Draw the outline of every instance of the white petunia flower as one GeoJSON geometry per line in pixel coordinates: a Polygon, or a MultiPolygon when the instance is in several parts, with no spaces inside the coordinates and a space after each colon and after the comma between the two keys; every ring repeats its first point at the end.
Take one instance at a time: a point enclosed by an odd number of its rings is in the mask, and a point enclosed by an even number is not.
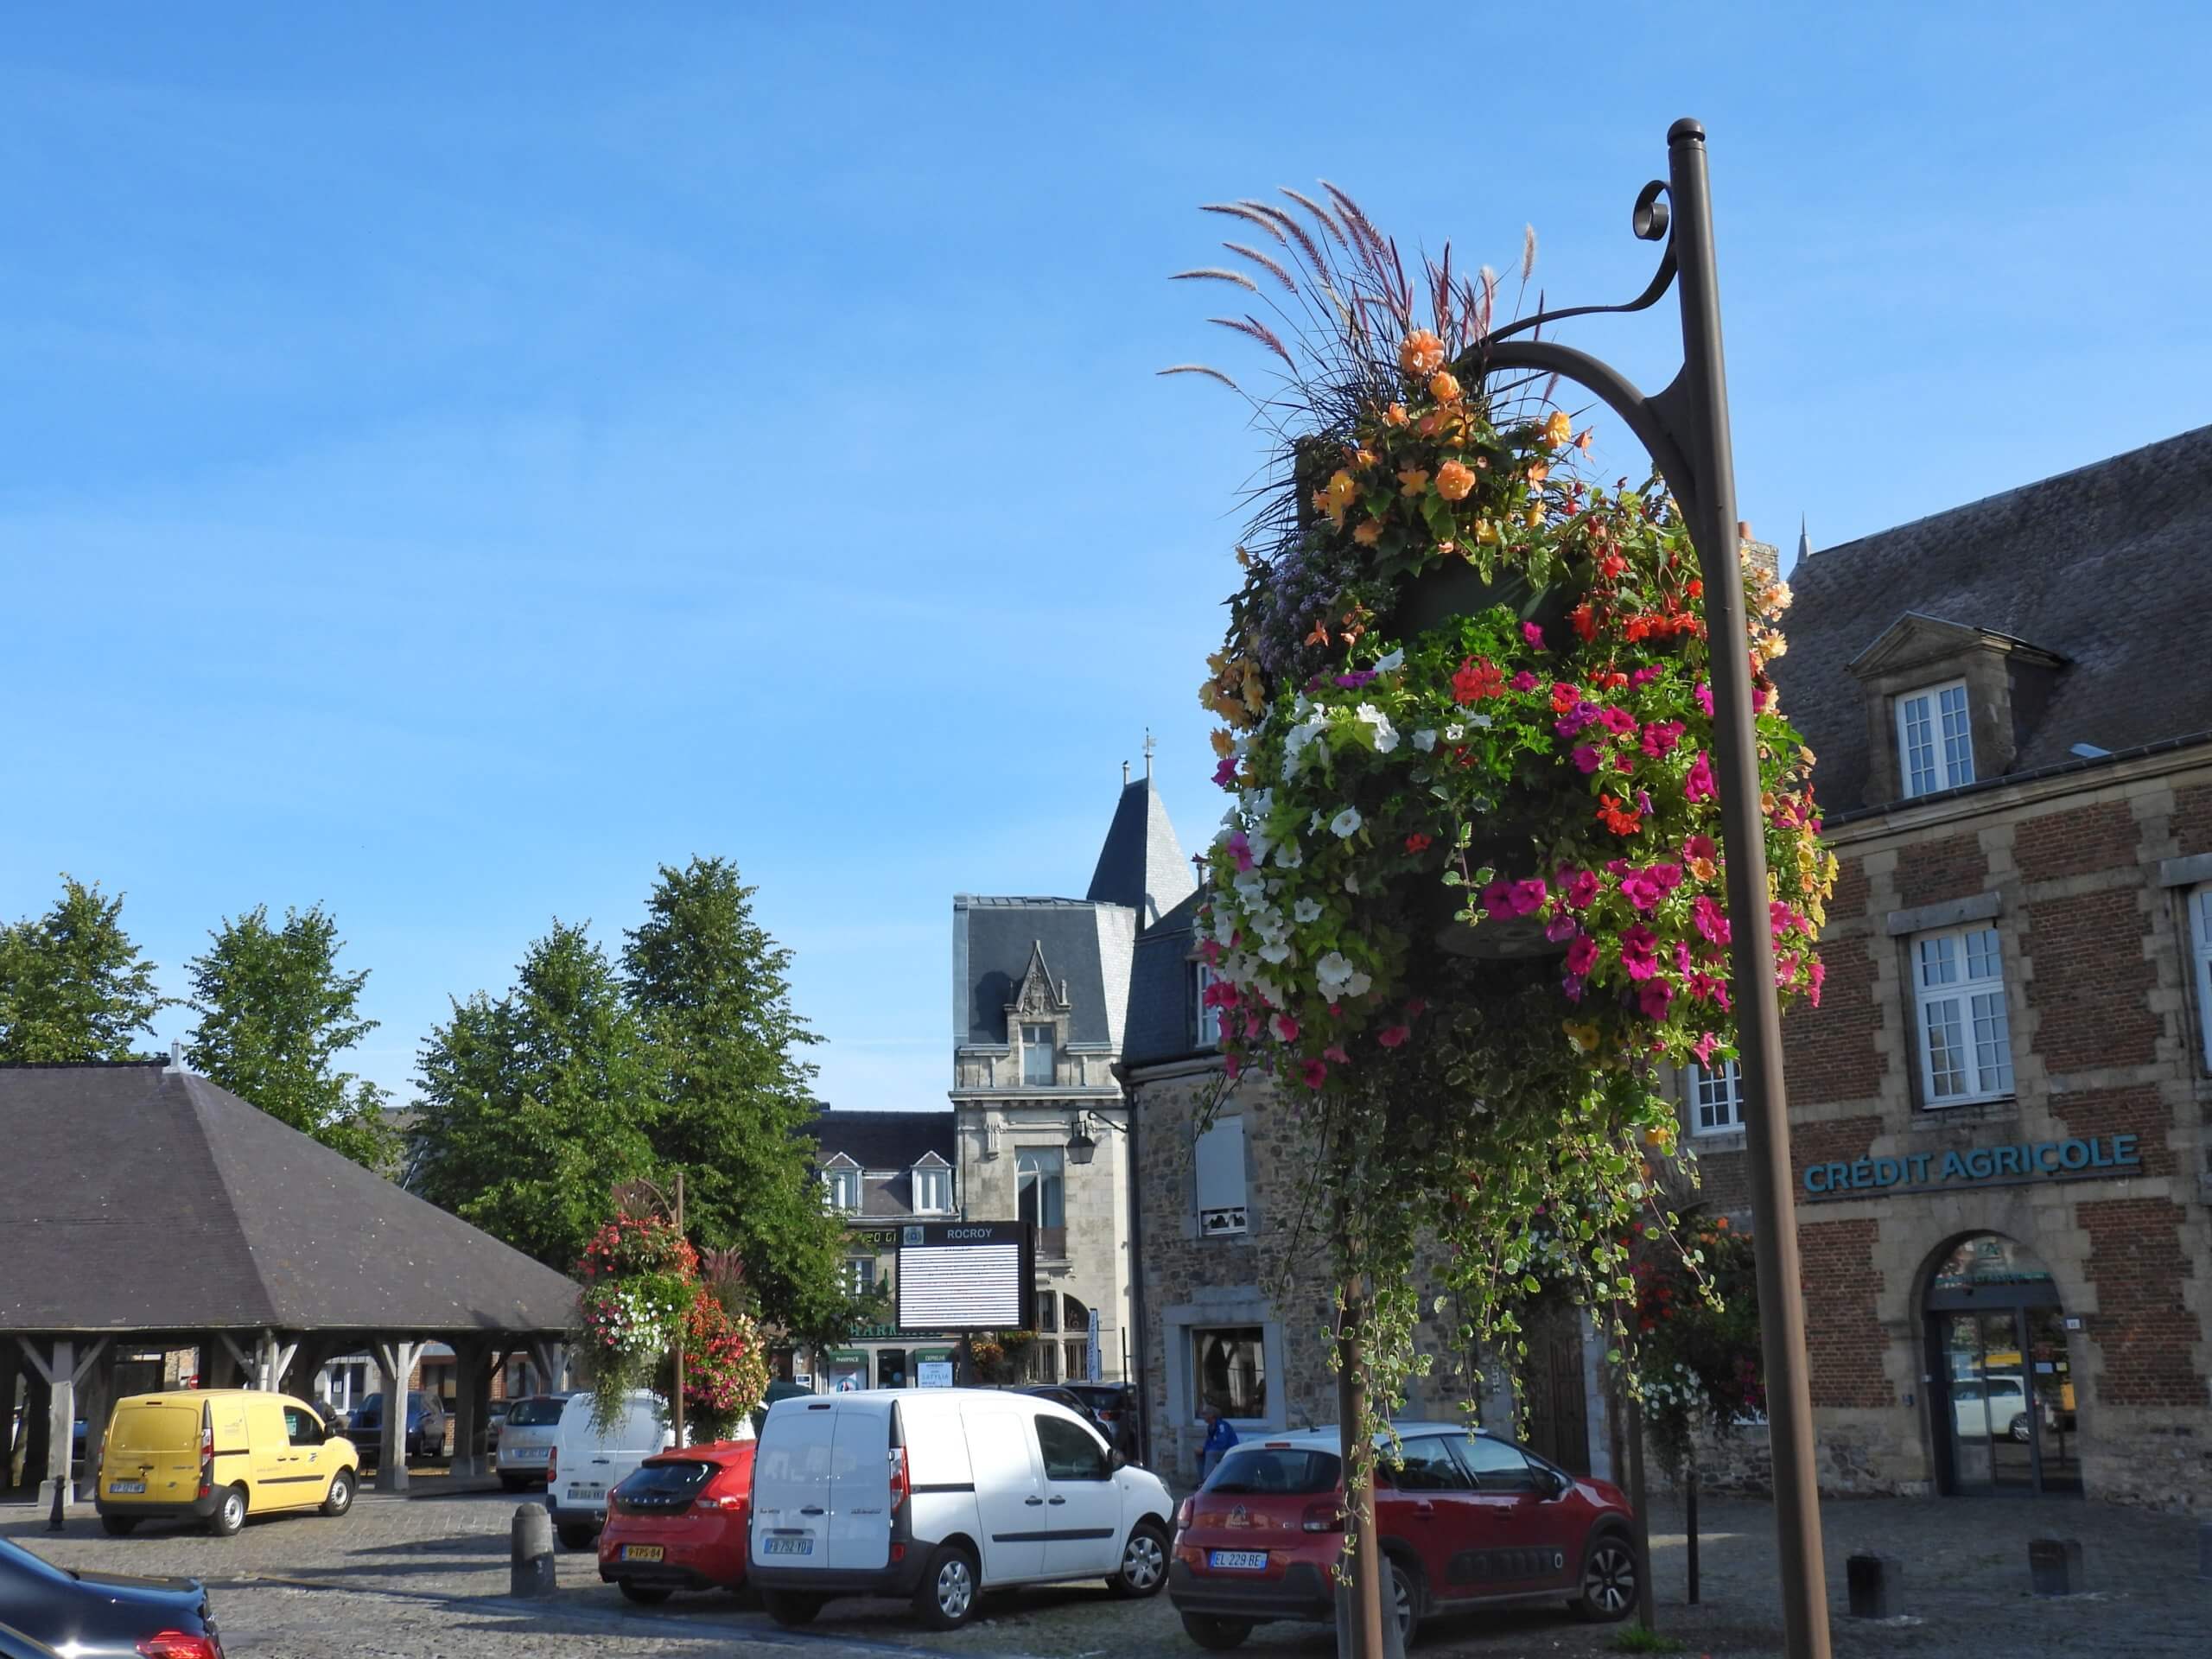
{"type": "Polygon", "coordinates": [[[1356,894],[1360,892],[1357,872],[1346,874],[1343,884],[1345,893],[1356,894]]]}
{"type": "Polygon", "coordinates": [[[1370,725],[1374,730],[1373,746],[1378,753],[1388,753],[1395,748],[1399,735],[1389,718],[1371,703],[1361,703],[1356,709],[1356,718],[1370,725]]]}
{"type": "Polygon", "coordinates": [[[1394,671],[1404,666],[1404,653],[1402,648],[1396,648],[1376,661],[1373,666],[1374,671],[1379,674],[1394,671]]]}
{"type": "Polygon", "coordinates": [[[1341,994],[1344,986],[1358,971],[1341,952],[1332,951],[1324,955],[1315,964],[1317,983],[1320,990],[1332,998],[1341,994]]]}
{"type": "Polygon", "coordinates": [[[1363,819],[1356,808],[1348,806],[1338,814],[1330,823],[1331,830],[1340,838],[1348,838],[1360,829],[1363,819]]]}
{"type": "Polygon", "coordinates": [[[1319,830],[1324,823],[1323,812],[1317,809],[1313,813],[1308,823],[1308,832],[1311,833],[1319,830]]]}
{"type": "Polygon", "coordinates": [[[1295,869],[1300,867],[1303,861],[1302,849],[1295,841],[1287,841],[1275,850],[1275,862],[1278,868],[1285,869],[1295,869]]]}
{"type": "Polygon", "coordinates": [[[1438,734],[1433,729],[1423,729],[1414,732],[1412,741],[1416,749],[1423,753],[1433,752],[1438,734]]]}
{"type": "Polygon", "coordinates": [[[1258,954],[1264,960],[1272,964],[1280,964],[1287,961],[1291,954],[1291,946],[1286,942],[1272,942],[1262,947],[1258,954]]]}
{"type": "Polygon", "coordinates": [[[1446,728],[1443,734],[1446,741],[1457,742],[1465,736],[1465,727],[1455,721],[1446,728]]]}
{"type": "Polygon", "coordinates": [[[1309,897],[1304,897],[1296,900],[1293,907],[1294,918],[1299,925],[1306,925],[1319,919],[1323,912],[1322,907],[1318,901],[1309,897]]]}
{"type": "Polygon", "coordinates": [[[1344,987],[1344,994],[1348,996],[1356,997],[1363,995],[1372,987],[1371,976],[1363,971],[1356,970],[1350,976],[1344,987]]]}

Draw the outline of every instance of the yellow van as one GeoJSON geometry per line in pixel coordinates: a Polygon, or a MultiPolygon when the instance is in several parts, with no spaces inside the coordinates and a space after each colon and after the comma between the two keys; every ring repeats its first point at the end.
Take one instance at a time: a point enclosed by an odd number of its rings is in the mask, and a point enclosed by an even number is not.
{"type": "Polygon", "coordinates": [[[117,1403],[109,1423],[95,1481],[95,1503],[105,1529],[111,1535],[128,1535],[143,1519],[195,1517],[219,1537],[237,1534],[248,1515],[311,1510],[338,1516],[349,1510],[358,1483],[359,1456],[350,1440],[330,1433],[313,1408],[289,1395],[249,1390],[180,1390],[127,1396],[117,1403]]]}

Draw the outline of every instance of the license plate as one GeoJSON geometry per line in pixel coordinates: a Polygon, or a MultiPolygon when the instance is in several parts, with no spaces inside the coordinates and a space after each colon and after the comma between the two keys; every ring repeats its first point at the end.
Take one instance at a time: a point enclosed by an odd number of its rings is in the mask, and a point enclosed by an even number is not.
{"type": "Polygon", "coordinates": [[[763,1554],[810,1555],[814,1539],[810,1535],[772,1535],[764,1541],[763,1554]]]}
{"type": "Polygon", "coordinates": [[[518,1446],[503,1452],[503,1455],[513,1461],[543,1461],[546,1455],[546,1448],[518,1446]]]}
{"type": "Polygon", "coordinates": [[[659,1546],[626,1545],[622,1548],[622,1560],[633,1561],[658,1562],[664,1560],[664,1548],[659,1546]]]}
{"type": "Polygon", "coordinates": [[[1221,1570],[1254,1571],[1265,1569],[1268,1564],[1268,1553],[1264,1551],[1219,1550],[1209,1551],[1208,1561],[1211,1568],[1221,1570]]]}
{"type": "Polygon", "coordinates": [[[605,1497],[605,1487],[601,1484],[576,1484],[570,1486],[569,1494],[573,1497],[596,1499],[605,1497]]]}
{"type": "Polygon", "coordinates": [[[143,1495],[145,1491],[145,1483],[142,1480],[116,1479],[110,1483],[109,1490],[111,1494],[123,1495],[143,1495]]]}

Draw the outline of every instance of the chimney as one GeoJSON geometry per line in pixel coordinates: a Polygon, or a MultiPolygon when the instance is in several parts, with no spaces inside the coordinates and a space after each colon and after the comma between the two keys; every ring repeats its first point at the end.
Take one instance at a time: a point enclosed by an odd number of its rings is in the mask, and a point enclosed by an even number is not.
{"type": "Polygon", "coordinates": [[[1130,782],[1130,764],[1126,759],[1122,764],[1122,779],[1125,789],[1130,782]]]}
{"type": "Polygon", "coordinates": [[[175,1075],[185,1074],[186,1069],[183,1051],[184,1046],[181,1040],[172,1040],[169,1065],[165,1070],[168,1074],[175,1075]]]}

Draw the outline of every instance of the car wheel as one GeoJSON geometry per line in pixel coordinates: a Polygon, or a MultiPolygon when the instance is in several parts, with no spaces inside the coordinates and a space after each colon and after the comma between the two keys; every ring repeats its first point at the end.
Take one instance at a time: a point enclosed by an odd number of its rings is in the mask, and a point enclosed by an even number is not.
{"type": "Polygon", "coordinates": [[[320,1512],[327,1516],[341,1516],[349,1510],[354,1496],[354,1478],[351,1472],[342,1469],[333,1477],[325,1498],[320,1507],[320,1512]]]}
{"type": "Polygon", "coordinates": [[[1572,1605],[1578,1616],[1591,1622],[1617,1622],[1633,1611],[1638,1598],[1638,1566],[1631,1542],[1618,1534],[1606,1533],[1592,1542],[1586,1554],[1580,1581],[1580,1593],[1572,1605]]]}
{"type": "Polygon", "coordinates": [[[103,1529],[107,1535],[117,1537],[127,1536],[134,1531],[139,1523],[140,1517],[118,1515],[105,1515],[100,1517],[103,1529]]]}
{"type": "Polygon", "coordinates": [[[1108,1582],[1114,1594],[1127,1599],[1143,1599],[1157,1594],[1165,1584],[1166,1574],[1167,1540],[1157,1523],[1146,1519],[1133,1527],[1126,1541],[1119,1570],[1108,1582]]]}
{"type": "Polygon", "coordinates": [[[580,1551],[592,1548],[598,1530],[588,1522],[556,1522],[556,1531],[562,1544],[569,1549],[580,1551]]]}
{"type": "Polygon", "coordinates": [[[1199,1646],[1211,1650],[1225,1651],[1239,1648],[1249,1639],[1255,1626],[1250,1621],[1189,1613],[1181,1616],[1184,1629],[1192,1640],[1199,1646]]]}
{"type": "Polygon", "coordinates": [[[241,1529],[247,1515],[247,1499],[242,1488],[234,1485],[225,1488],[219,1496],[216,1509],[207,1520],[207,1529],[214,1536],[232,1537],[241,1529]]]}
{"type": "Polygon", "coordinates": [[[2031,1427],[2026,1413],[2015,1414],[2010,1425],[2010,1438],[2017,1443],[2026,1444],[2031,1441],[2031,1427]]]}
{"type": "Polygon", "coordinates": [[[1389,1571],[1391,1604],[1399,1629],[1402,1647],[1412,1647],[1425,1613],[1424,1599],[1417,1571],[1398,1559],[1386,1558],[1389,1571]]]}
{"type": "Polygon", "coordinates": [[[976,1558],[957,1544],[942,1544],[932,1553],[916,1593],[915,1610],[923,1624],[935,1630],[950,1630],[967,1624],[976,1611],[978,1584],[976,1558]]]}
{"type": "Polygon", "coordinates": [[[822,1610],[825,1599],[820,1596],[781,1591],[770,1590],[762,1592],[763,1605],[770,1618],[778,1624],[787,1627],[803,1626],[812,1622],[822,1610]]]}
{"type": "Polygon", "coordinates": [[[647,1585],[628,1579],[622,1579],[619,1583],[621,1594],[629,1600],[644,1605],[656,1605],[668,1600],[673,1592],[670,1587],[647,1585]]]}

